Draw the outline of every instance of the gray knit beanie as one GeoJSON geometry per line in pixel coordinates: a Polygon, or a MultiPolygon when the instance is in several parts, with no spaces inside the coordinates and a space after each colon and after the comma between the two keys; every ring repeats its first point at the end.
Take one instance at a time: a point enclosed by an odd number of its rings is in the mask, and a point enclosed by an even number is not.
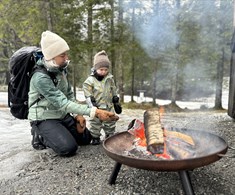
{"type": "Polygon", "coordinates": [[[54,33],[49,31],[46,31],[42,33],[41,38],[41,47],[43,55],[46,60],[50,60],[59,55],[69,50],[69,47],[66,41],[58,35],[54,33]]]}
{"type": "Polygon", "coordinates": [[[100,69],[98,68],[104,67],[109,68],[110,64],[110,62],[108,58],[107,53],[103,50],[101,51],[96,54],[95,53],[94,59],[93,66],[95,70],[100,69]]]}

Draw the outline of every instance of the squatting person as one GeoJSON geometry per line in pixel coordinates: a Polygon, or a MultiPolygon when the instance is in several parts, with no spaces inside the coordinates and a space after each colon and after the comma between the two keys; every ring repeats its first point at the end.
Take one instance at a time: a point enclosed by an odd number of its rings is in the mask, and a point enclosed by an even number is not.
{"type": "Polygon", "coordinates": [[[86,126],[84,115],[90,116],[92,118],[96,117],[100,120],[118,120],[114,113],[109,112],[77,103],[73,94],[73,92],[67,78],[67,66],[69,61],[68,54],[69,47],[66,41],[58,35],[50,31],[46,31],[42,33],[40,42],[42,51],[44,58],[37,60],[37,66],[46,68],[48,72],[54,74],[57,81],[56,86],[49,75],[38,71],[33,74],[30,81],[29,102],[29,111],[28,118],[32,127],[31,131],[33,136],[32,144],[35,149],[43,149],[48,147],[55,151],[57,154],[67,156],[73,155],[76,151],[79,145],[89,144],[91,140],[91,136],[86,126]]]}

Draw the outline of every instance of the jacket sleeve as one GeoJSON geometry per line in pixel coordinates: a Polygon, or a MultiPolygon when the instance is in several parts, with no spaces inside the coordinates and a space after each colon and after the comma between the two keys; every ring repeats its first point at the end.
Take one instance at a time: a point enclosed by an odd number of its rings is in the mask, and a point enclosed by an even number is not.
{"type": "Polygon", "coordinates": [[[117,88],[113,79],[112,80],[111,84],[112,90],[112,94],[113,96],[117,96],[118,95],[117,88]]]}
{"type": "Polygon", "coordinates": [[[56,87],[55,86],[51,79],[48,75],[41,73],[38,72],[33,75],[34,79],[33,79],[32,83],[38,92],[39,94],[43,95],[46,100],[48,105],[44,105],[49,107],[53,106],[53,110],[61,110],[64,112],[91,116],[91,108],[90,108],[86,105],[76,103],[68,99],[68,98],[61,90],[56,87]]]}
{"type": "Polygon", "coordinates": [[[92,93],[93,89],[93,84],[92,79],[93,78],[89,77],[84,81],[83,86],[83,88],[84,94],[86,98],[93,96],[94,96],[93,91],[92,93]]]}

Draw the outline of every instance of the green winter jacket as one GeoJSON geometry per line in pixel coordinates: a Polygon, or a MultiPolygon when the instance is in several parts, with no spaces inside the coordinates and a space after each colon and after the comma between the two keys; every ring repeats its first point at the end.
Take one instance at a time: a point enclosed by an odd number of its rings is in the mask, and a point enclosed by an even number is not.
{"type": "Polygon", "coordinates": [[[85,97],[88,98],[92,96],[94,97],[98,106],[99,107],[97,108],[111,110],[109,109],[114,107],[113,106],[112,100],[113,96],[117,96],[117,89],[114,82],[113,77],[113,75],[109,73],[102,81],[98,81],[95,77],[94,74],[94,70],[92,70],[92,72],[90,76],[84,81],[83,85],[83,89],[85,97]]]}
{"type": "MultiPolygon", "coordinates": [[[[58,84],[55,86],[52,80],[49,75],[41,72],[35,72],[32,77],[30,81],[29,100],[28,105],[30,105],[36,100],[37,100],[41,93],[44,98],[37,103],[31,106],[29,109],[28,119],[32,121],[36,120],[55,119],[60,119],[65,118],[66,114],[71,113],[90,116],[92,109],[87,106],[89,105],[83,105],[76,103],[76,101],[70,86],[68,82],[66,72],[66,68],[62,69],[63,68],[54,68],[46,69],[55,74],[58,81],[58,84]]],[[[44,66],[44,60],[40,60],[36,63],[40,66],[44,66]]]]}

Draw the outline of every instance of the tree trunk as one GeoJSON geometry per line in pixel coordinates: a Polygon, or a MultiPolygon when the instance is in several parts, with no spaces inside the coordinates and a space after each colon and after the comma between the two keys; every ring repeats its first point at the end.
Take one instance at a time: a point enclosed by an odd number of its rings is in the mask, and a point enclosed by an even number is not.
{"type": "Polygon", "coordinates": [[[156,63],[152,66],[154,67],[152,78],[154,79],[152,79],[153,85],[152,83],[153,88],[152,93],[153,102],[152,103],[154,107],[156,104],[156,92],[157,84],[156,86],[157,80],[157,67],[156,69],[157,65],[157,58],[154,63],[156,63]]]}
{"type": "Polygon", "coordinates": [[[134,85],[135,81],[134,83],[135,77],[135,61],[134,56],[132,56],[131,69],[132,74],[130,75],[132,75],[131,79],[132,77],[131,82],[131,102],[134,102],[134,85]]]}
{"type": "Polygon", "coordinates": [[[177,74],[178,70],[177,69],[177,65],[173,67],[175,69],[173,75],[172,79],[171,80],[171,103],[174,104],[176,103],[177,86],[178,78],[177,80],[178,75],[177,74]]]}
{"type": "MultiPolygon", "coordinates": [[[[225,57],[224,58],[225,53],[224,48],[223,46],[221,49],[221,58],[218,62],[217,65],[217,69],[216,86],[215,100],[215,104],[214,108],[217,109],[222,109],[222,94],[223,76],[224,63],[225,57]]],[[[222,18],[222,15],[223,14],[221,14],[219,22],[219,36],[221,40],[219,43],[220,46],[221,45],[223,44],[220,44],[224,39],[223,35],[224,31],[224,23],[221,18],[222,18]]],[[[223,5],[221,1],[220,3],[220,7],[221,13],[222,13],[223,7],[223,5]]]]}
{"type": "Polygon", "coordinates": [[[224,48],[222,48],[222,54],[221,61],[217,63],[217,72],[216,87],[215,104],[214,108],[217,109],[222,109],[222,90],[223,80],[223,76],[224,60],[224,48]]]}
{"type": "Polygon", "coordinates": [[[119,90],[120,102],[124,103],[124,85],[123,68],[122,61],[123,61],[122,57],[122,53],[123,37],[123,19],[122,0],[120,0],[118,1],[119,7],[118,18],[119,30],[118,28],[119,32],[118,35],[119,35],[118,39],[119,44],[118,51],[118,72],[118,83],[119,90]]]}
{"type": "Polygon", "coordinates": [[[90,72],[91,67],[92,69],[93,63],[93,36],[92,32],[93,28],[92,26],[93,20],[93,15],[92,2],[90,2],[88,6],[88,18],[87,22],[88,30],[88,44],[89,42],[88,47],[88,68],[87,66],[88,70],[87,70],[89,74],[90,72]]]}
{"type": "Polygon", "coordinates": [[[230,74],[229,87],[229,91],[228,108],[228,115],[234,119],[235,119],[235,86],[235,53],[235,0],[234,0],[233,13],[233,35],[231,45],[231,50],[232,50],[230,62],[230,74]]]}
{"type": "Polygon", "coordinates": [[[50,2],[49,1],[45,1],[44,5],[45,5],[46,16],[47,22],[47,26],[48,30],[53,31],[52,18],[51,19],[50,6],[50,2]]]}
{"type": "Polygon", "coordinates": [[[73,90],[74,95],[75,99],[77,99],[76,94],[76,68],[75,64],[72,64],[72,76],[73,90]]]}
{"type": "MultiPolygon", "coordinates": [[[[232,54],[230,64],[230,74],[229,89],[229,93],[228,110],[228,115],[233,118],[235,119],[235,56],[234,43],[233,43],[232,44],[233,46],[232,50],[232,54]]],[[[234,33],[235,35],[235,32],[234,33]]],[[[234,42],[234,39],[233,41],[234,42]]]]}
{"type": "MultiPolygon", "coordinates": [[[[135,77],[135,45],[134,47],[135,43],[135,38],[133,33],[132,36],[132,49],[131,64],[131,76],[132,74],[131,79],[132,77],[131,86],[131,102],[134,102],[134,87],[135,89],[134,85],[135,81],[134,83],[135,77]]],[[[135,23],[135,7],[133,7],[132,14],[132,29],[134,29],[135,23]]]]}
{"type": "Polygon", "coordinates": [[[116,63],[115,65],[116,60],[115,57],[116,59],[115,52],[115,45],[114,30],[114,1],[112,0],[110,0],[111,12],[111,20],[110,35],[111,41],[110,39],[111,45],[111,54],[110,58],[112,67],[112,75],[113,73],[115,84],[117,80],[116,78],[117,74],[116,69],[116,63]]]}
{"type": "MultiPolygon", "coordinates": [[[[177,45],[176,48],[176,64],[173,68],[175,69],[173,73],[172,84],[171,82],[172,87],[171,102],[172,104],[176,104],[176,99],[178,87],[178,69],[180,61],[179,58],[179,54],[180,40],[179,40],[177,45]]],[[[177,0],[176,2],[176,6],[177,10],[179,10],[181,6],[181,0],[177,0]]],[[[179,28],[179,27],[177,27],[176,31],[178,34],[179,28]]],[[[180,19],[178,15],[177,18],[178,23],[180,19]]]]}

